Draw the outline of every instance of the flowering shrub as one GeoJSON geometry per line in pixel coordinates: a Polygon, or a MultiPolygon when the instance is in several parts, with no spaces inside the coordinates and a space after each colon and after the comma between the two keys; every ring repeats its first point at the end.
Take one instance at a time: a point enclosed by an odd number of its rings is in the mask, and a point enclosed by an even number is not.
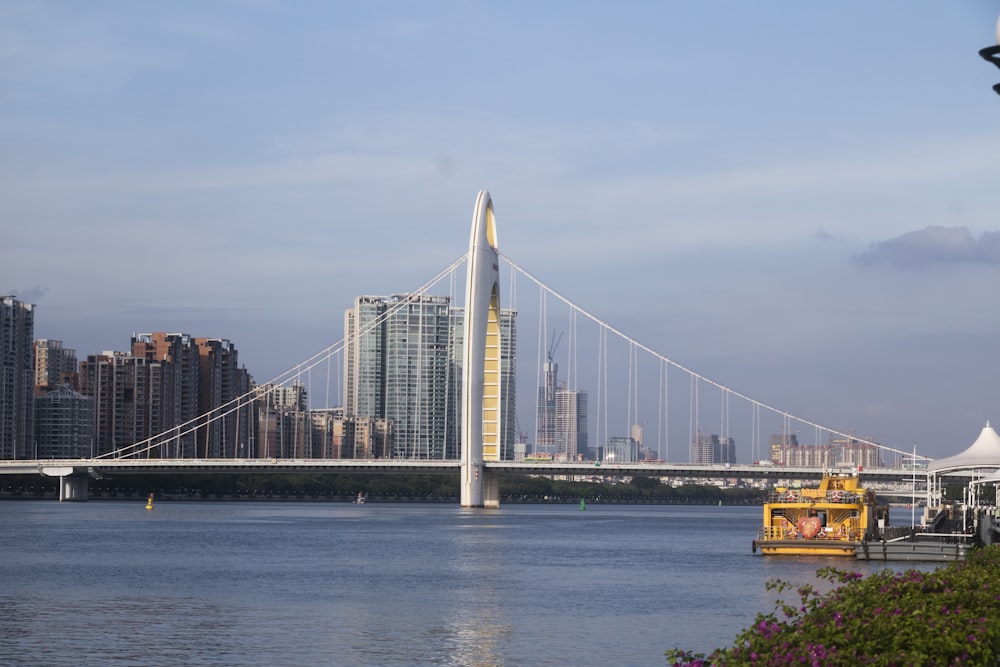
{"type": "MultiPolygon", "coordinates": [[[[838,585],[828,593],[818,593],[810,584],[796,588],[800,604],[793,606],[779,600],[774,612],[758,615],[753,625],[740,633],[731,648],[718,649],[706,656],[674,648],[666,653],[668,664],[673,667],[804,666],[813,667],[869,665],[887,667],[966,665],[1000,665],[1000,545],[971,551],[964,562],[949,564],[930,572],[908,570],[900,573],[886,570],[866,576],[834,568],[821,568],[817,576],[838,585]]],[[[794,587],[786,582],[768,582],[769,590],[785,591],[794,587]]]]}

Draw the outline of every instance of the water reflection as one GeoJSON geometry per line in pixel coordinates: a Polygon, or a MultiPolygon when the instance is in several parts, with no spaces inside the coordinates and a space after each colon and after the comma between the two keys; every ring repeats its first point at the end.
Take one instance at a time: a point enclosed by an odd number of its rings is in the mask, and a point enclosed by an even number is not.
{"type": "Polygon", "coordinates": [[[507,595],[501,590],[505,534],[510,528],[498,523],[490,522],[487,517],[479,516],[458,525],[453,535],[454,546],[453,569],[461,585],[457,586],[450,600],[444,643],[448,648],[448,660],[445,665],[460,667],[490,667],[503,664],[504,644],[514,631],[506,616],[514,611],[508,608],[507,595]]]}

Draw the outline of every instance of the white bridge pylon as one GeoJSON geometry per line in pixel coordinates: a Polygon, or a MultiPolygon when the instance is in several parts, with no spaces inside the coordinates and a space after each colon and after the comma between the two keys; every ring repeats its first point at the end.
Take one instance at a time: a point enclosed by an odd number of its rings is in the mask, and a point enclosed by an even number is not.
{"type": "Polygon", "coordinates": [[[500,417],[501,395],[499,260],[495,219],[491,196],[487,190],[479,191],[473,214],[468,257],[464,320],[464,342],[462,362],[461,449],[460,503],[462,507],[499,508],[499,487],[497,475],[487,470],[483,462],[500,460],[500,417]]]}

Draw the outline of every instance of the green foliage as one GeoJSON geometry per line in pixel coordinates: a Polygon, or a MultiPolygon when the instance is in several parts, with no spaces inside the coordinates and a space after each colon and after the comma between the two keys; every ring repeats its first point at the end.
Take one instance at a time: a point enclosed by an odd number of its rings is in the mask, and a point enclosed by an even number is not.
{"type": "Polygon", "coordinates": [[[962,501],[966,487],[964,484],[947,484],[943,486],[942,495],[942,500],[962,501]]]}
{"type": "MultiPolygon", "coordinates": [[[[459,501],[458,477],[454,475],[372,474],[242,473],[191,473],[186,474],[120,474],[89,480],[90,496],[94,498],[145,498],[151,491],[159,499],[193,498],[244,499],[255,498],[352,500],[362,491],[370,501],[459,501]]],[[[534,475],[504,475],[500,481],[501,503],[535,502],[576,503],[582,498],[588,503],[603,503],[729,505],[759,505],[764,500],[764,490],[750,488],[722,488],[708,485],[690,484],[674,488],[654,477],[638,476],[625,483],[608,480],[603,482],[577,481],[534,475]]],[[[37,475],[5,476],[0,489],[0,497],[56,497],[58,480],[37,475]]]]}
{"type": "Polygon", "coordinates": [[[504,476],[500,481],[501,502],[577,502],[582,498],[589,502],[660,504],[695,504],[758,505],[762,503],[766,492],[752,488],[722,488],[708,485],[692,484],[675,488],[652,477],[633,477],[630,483],[602,482],[580,482],[556,479],[542,476],[504,476]]]}
{"type": "Polygon", "coordinates": [[[654,477],[636,476],[631,479],[630,484],[636,488],[649,491],[656,490],[660,485],[660,481],[654,477]]]}
{"type": "MultiPolygon", "coordinates": [[[[774,612],[758,615],[753,625],[738,635],[733,646],[705,655],[674,649],[665,653],[671,667],[718,667],[807,665],[812,667],[869,665],[883,667],[958,665],[997,665],[1000,652],[1000,545],[972,551],[964,562],[946,565],[932,572],[883,570],[867,576],[833,568],[820,569],[817,576],[837,585],[830,593],[819,593],[811,584],[797,588],[798,605],[790,605],[779,601],[774,612]]],[[[768,583],[769,589],[783,591],[794,588],[790,583],[777,581],[768,583]]]]}
{"type": "Polygon", "coordinates": [[[143,497],[151,491],[161,498],[283,498],[351,500],[362,491],[372,499],[380,497],[387,500],[449,500],[458,498],[458,480],[452,476],[432,475],[299,474],[291,473],[242,474],[201,473],[178,475],[117,475],[90,481],[90,494],[95,497],[143,497]]]}

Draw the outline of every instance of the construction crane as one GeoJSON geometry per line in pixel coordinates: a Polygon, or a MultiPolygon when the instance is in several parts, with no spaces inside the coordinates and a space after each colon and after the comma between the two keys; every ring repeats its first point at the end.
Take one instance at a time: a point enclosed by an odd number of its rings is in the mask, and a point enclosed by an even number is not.
{"type": "Polygon", "coordinates": [[[515,416],[516,425],[516,429],[518,434],[518,442],[522,444],[527,444],[527,434],[522,430],[520,425],[519,416],[515,416]]]}
{"type": "Polygon", "coordinates": [[[547,353],[547,361],[551,363],[554,357],[556,349],[561,341],[562,336],[562,332],[559,332],[558,338],[556,338],[556,331],[554,330],[550,344],[547,353]]]}

